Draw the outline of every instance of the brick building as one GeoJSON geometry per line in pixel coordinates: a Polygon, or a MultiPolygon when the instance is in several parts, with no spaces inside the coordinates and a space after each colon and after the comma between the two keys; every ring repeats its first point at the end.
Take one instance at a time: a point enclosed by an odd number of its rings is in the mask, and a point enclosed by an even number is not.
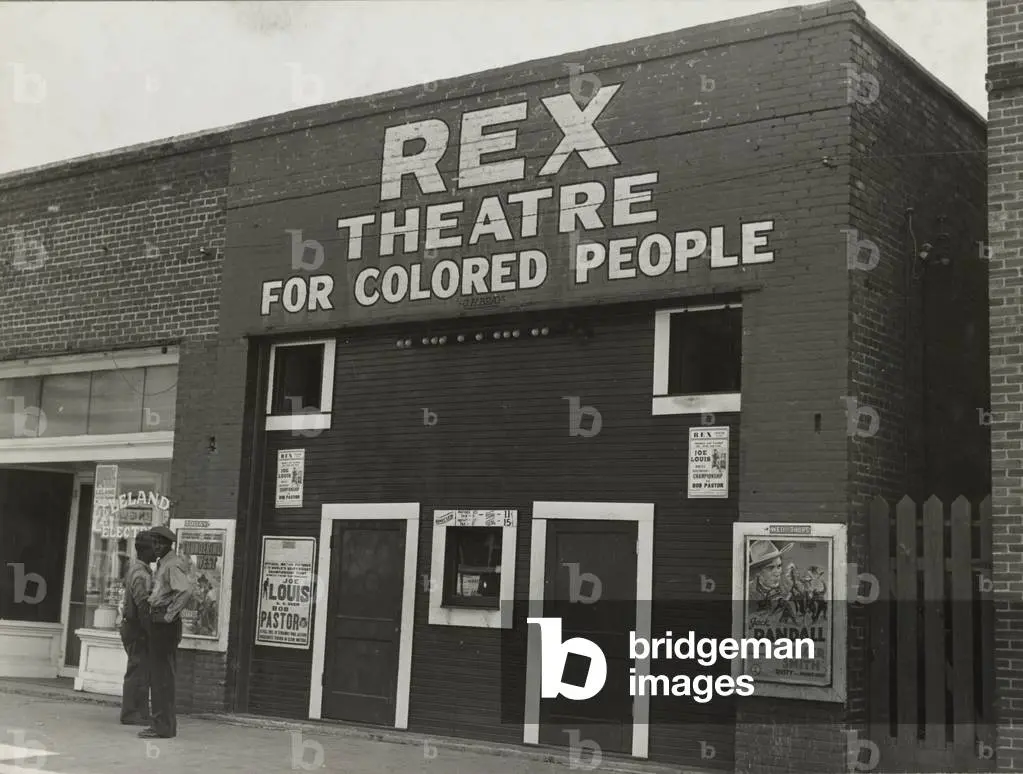
{"type": "Polygon", "coordinates": [[[1023,770],[1023,691],[1020,687],[1019,630],[1023,617],[1020,606],[1023,577],[1020,516],[1023,494],[1020,480],[1023,449],[1021,442],[1023,399],[1020,394],[1021,369],[1020,352],[1023,303],[1019,292],[1023,262],[1020,254],[1022,185],[1019,172],[1023,169],[1018,144],[1021,133],[1019,117],[1023,111],[1023,36],[1019,31],[1023,16],[1023,3],[1004,0],[988,0],[988,89],[989,93],[988,172],[990,294],[991,376],[990,419],[993,491],[993,580],[997,597],[994,663],[997,677],[998,715],[997,756],[1000,770],[1023,770]]]}
{"type": "MultiPolygon", "coordinates": [[[[5,190],[21,240],[67,238],[65,259],[18,276],[0,325],[5,360],[54,355],[41,335],[59,316],[35,322],[44,282],[68,282],[55,316],[91,281],[98,290],[122,275],[91,246],[97,273],[81,269],[73,231],[44,213],[60,184],[87,219],[95,208],[121,206],[110,226],[133,239],[122,217],[154,218],[168,251],[224,247],[185,279],[159,244],[151,260],[168,271],[167,295],[133,285],[128,294],[154,326],[122,323],[123,302],[96,312],[96,335],[74,342],[73,352],[168,344],[180,352],[169,497],[186,533],[228,521],[234,561],[222,564],[220,631],[196,642],[182,669],[183,706],[382,725],[423,733],[528,745],[597,742],[604,753],[724,771],[845,771],[851,730],[877,742],[881,771],[907,763],[891,752],[887,709],[868,688],[883,656],[870,655],[868,626],[841,603],[845,562],[873,570],[888,562],[869,551],[873,498],[982,498],[988,491],[987,436],[973,413],[987,395],[986,266],[973,258],[984,231],[984,121],[868,23],[855,2],[831,2],[754,16],[277,116],[152,150],[144,168],[130,152],[110,158],[120,173],[73,164],[57,184],[38,171],[12,176],[5,190]],[[824,674],[789,693],[701,703],[673,696],[567,704],[539,697],[539,630],[525,618],[565,613],[565,629],[620,645],[614,624],[654,633],[698,627],[702,636],[731,635],[736,568],[749,569],[735,535],[760,523],[841,532],[849,550],[827,560],[838,578],[824,674]],[[560,605],[586,577],[601,585],[599,621],[560,605]],[[5,344],[26,318],[32,324],[9,352],[5,344]],[[101,175],[119,175],[140,189],[118,189],[101,175]],[[696,470],[718,489],[695,489],[696,470]]],[[[609,692],[623,689],[625,670],[615,671],[609,692]]]]}
{"type": "MultiPolygon", "coordinates": [[[[217,341],[229,160],[225,133],[207,133],[9,174],[0,178],[0,299],[0,397],[0,543],[5,567],[0,618],[0,674],[27,677],[75,676],[79,689],[119,694],[125,659],[116,630],[119,575],[133,551],[132,535],[145,526],[166,520],[169,506],[204,516],[235,495],[229,472],[238,470],[240,408],[221,401],[211,374],[228,383],[237,370],[230,349],[217,341]],[[97,464],[118,466],[112,515],[93,511],[94,487],[113,484],[108,466],[97,484],[97,464]]],[[[186,653],[182,660],[183,679],[212,707],[223,703],[225,653],[186,653]]]]}

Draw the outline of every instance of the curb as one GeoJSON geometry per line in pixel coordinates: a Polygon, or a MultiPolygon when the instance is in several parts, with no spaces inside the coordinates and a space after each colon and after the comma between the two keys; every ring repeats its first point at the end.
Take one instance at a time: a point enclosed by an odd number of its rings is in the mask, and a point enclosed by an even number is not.
{"type": "MultiPolygon", "coordinates": [[[[243,714],[219,713],[179,713],[183,716],[228,725],[283,731],[296,731],[338,738],[358,738],[382,743],[422,746],[429,744],[438,749],[498,757],[545,762],[576,770],[580,768],[613,774],[721,774],[703,769],[687,769],[675,766],[604,756],[599,765],[591,769],[571,760],[565,751],[559,748],[545,748],[533,749],[447,737],[310,720],[302,721],[243,714]]],[[[71,702],[119,708],[121,699],[117,697],[0,679],[0,694],[18,695],[61,702],[71,702]]]]}
{"type": "MultiPolygon", "coordinates": [[[[438,749],[551,763],[575,770],[581,768],[578,762],[573,763],[562,749],[554,748],[533,749],[415,733],[373,729],[329,722],[287,720],[260,716],[222,713],[191,714],[191,717],[227,724],[282,731],[298,731],[325,736],[345,738],[357,738],[384,743],[410,745],[431,745],[438,749]]],[[[610,758],[605,755],[599,766],[589,770],[619,774],[712,774],[706,770],[687,769],[662,764],[634,762],[626,759],[610,758]]]]}
{"type": "Polygon", "coordinates": [[[119,697],[84,692],[59,688],[51,688],[21,683],[0,681],[0,694],[17,695],[66,702],[72,702],[114,707],[120,707],[121,702],[119,697]]]}

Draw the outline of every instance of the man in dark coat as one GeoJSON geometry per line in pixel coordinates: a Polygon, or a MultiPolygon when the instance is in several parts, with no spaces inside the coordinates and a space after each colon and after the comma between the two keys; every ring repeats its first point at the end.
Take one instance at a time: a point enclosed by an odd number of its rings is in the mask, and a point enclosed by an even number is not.
{"type": "Polygon", "coordinates": [[[135,539],[135,558],[131,561],[125,577],[124,605],[120,631],[121,640],[127,655],[128,661],[123,683],[120,722],[127,725],[149,725],[151,721],[150,714],[150,674],[147,631],[149,611],[148,600],[152,587],[152,572],[149,565],[156,559],[149,531],[139,532],[135,539]]]}

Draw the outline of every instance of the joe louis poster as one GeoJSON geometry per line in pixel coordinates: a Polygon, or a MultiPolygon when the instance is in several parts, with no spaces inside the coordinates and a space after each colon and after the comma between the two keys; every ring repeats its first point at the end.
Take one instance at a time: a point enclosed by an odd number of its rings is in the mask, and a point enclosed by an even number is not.
{"type": "Polygon", "coordinates": [[[316,544],[316,538],[282,537],[265,536],[263,540],[256,638],[255,645],[305,649],[311,645],[312,608],[314,593],[314,559],[316,544]]]}
{"type": "Polygon", "coordinates": [[[729,427],[694,427],[689,430],[688,498],[728,498],[729,448],[729,427]]]}
{"type": "Polygon", "coordinates": [[[299,508],[303,507],[305,449],[300,450],[278,450],[278,459],[276,493],[276,508],[299,508]]]}
{"type": "Polygon", "coordinates": [[[756,694],[812,700],[845,702],[846,689],[846,526],[841,524],[739,523],[733,528],[733,569],[734,637],[771,640],[812,640],[813,656],[796,659],[737,659],[734,663],[736,673],[753,676],[756,694]]]}
{"type": "Polygon", "coordinates": [[[170,527],[177,536],[176,551],[188,560],[190,577],[197,595],[181,613],[183,627],[181,647],[202,650],[226,650],[228,623],[230,612],[230,590],[235,524],[234,520],[171,519],[170,527]]]}

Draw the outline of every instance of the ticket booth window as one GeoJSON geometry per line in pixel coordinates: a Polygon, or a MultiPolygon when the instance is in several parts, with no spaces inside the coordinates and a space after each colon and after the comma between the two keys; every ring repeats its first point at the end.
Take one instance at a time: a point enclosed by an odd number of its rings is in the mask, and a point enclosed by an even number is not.
{"type": "Polygon", "coordinates": [[[454,527],[447,530],[445,552],[447,566],[445,575],[444,604],[474,607],[499,607],[503,532],[502,528],[454,527]]]}

